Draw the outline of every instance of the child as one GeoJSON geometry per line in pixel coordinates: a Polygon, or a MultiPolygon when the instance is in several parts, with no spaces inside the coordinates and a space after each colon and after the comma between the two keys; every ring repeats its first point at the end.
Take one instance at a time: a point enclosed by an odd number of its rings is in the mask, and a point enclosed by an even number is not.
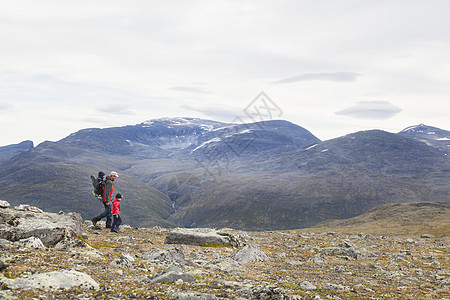
{"type": "Polygon", "coordinates": [[[111,213],[113,217],[113,223],[111,228],[111,232],[120,232],[120,230],[119,226],[121,225],[122,221],[121,217],[120,216],[120,202],[122,198],[121,194],[119,193],[117,194],[116,194],[115,198],[112,202],[112,211],[111,213]]]}

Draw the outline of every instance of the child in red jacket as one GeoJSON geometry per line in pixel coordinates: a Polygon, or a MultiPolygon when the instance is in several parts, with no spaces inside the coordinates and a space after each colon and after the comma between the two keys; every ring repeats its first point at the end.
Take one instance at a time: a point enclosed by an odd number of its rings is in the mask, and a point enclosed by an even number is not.
{"type": "Polygon", "coordinates": [[[116,194],[115,198],[112,202],[112,209],[111,213],[113,217],[113,223],[111,228],[111,232],[120,232],[120,230],[119,226],[121,225],[122,221],[121,217],[120,216],[120,202],[122,199],[122,197],[120,193],[119,193],[117,194],[116,194]]]}

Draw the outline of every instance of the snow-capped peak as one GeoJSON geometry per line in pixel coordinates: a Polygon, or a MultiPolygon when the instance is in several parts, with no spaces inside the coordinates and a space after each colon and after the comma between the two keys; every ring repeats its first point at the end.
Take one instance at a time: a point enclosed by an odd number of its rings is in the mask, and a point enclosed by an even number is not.
{"type": "Polygon", "coordinates": [[[402,133],[422,133],[427,131],[431,128],[430,127],[422,123],[418,125],[414,125],[406,128],[399,132],[402,133]]]}

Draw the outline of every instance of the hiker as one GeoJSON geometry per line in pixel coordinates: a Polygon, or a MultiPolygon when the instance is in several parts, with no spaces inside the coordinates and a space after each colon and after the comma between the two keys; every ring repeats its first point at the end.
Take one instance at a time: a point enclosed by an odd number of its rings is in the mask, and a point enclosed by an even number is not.
{"type": "Polygon", "coordinates": [[[104,206],[105,210],[100,214],[92,219],[91,220],[94,226],[96,226],[96,223],[102,219],[102,218],[106,217],[106,228],[111,228],[112,219],[111,218],[111,196],[113,192],[113,183],[115,179],[119,177],[117,172],[113,171],[112,171],[109,176],[108,175],[105,179],[104,191],[102,197],[102,202],[104,206]]]}
{"type": "Polygon", "coordinates": [[[121,225],[122,221],[120,214],[120,209],[121,211],[120,204],[121,199],[122,201],[122,196],[119,192],[118,194],[116,194],[115,198],[112,202],[112,209],[113,223],[111,228],[111,232],[120,232],[120,230],[119,226],[121,225]]]}

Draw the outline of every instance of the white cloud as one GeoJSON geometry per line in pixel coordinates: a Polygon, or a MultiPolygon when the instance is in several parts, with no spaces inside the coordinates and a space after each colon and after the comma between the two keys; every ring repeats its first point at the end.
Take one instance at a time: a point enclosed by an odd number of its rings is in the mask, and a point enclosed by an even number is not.
{"type": "Polygon", "coordinates": [[[302,74],[292,77],[273,82],[278,84],[287,83],[292,83],[304,81],[319,80],[324,81],[343,82],[347,82],[356,81],[358,77],[363,75],[359,73],[349,72],[339,71],[341,72],[319,73],[306,73],[302,74]]]}
{"type": "Polygon", "coordinates": [[[397,107],[386,101],[360,101],[355,105],[337,112],[335,114],[349,116],[360,119],[377,119],[382,120],[391,118],[402,110],[398,107],[397,107]]]}
{"type": "Polygon", "coordinates": [[[444,0],[426,1],[334,1],[330,0],[310,1],[283,0],[279,1],[186,1],[176,0],[164,1],[124,0],[74,1],[1,1],[0,17],[0,102],[15,106],[0,107],[2,128],[15,127],[15,134],[4,133],[0,137],[0,146],[32,138],[36,143],[44,139],[52,140],[70,134],[70,130],[94,126],[113,126],[139,123],[150,118],[189,114],[193,117],[230,117],[241,111],[263,90],[284,110],[286,118],[309,129],[319,137],[331,137],[374,126],[395,131],[412,124],[425,123],[449,129],[450,92],[448,84],[450,41],[450,2],[444,0]],[[377,124],[375,110],[360,103],[345,115],[335,113],[345,107],[351,108],[359,99],[374,95],[403,109],[401,113],[395,113],[395,108],[384,106],[378,116],[391,117],[377,124]],[[31,131],[26,120],[35,120],[44,114],[48,120],[31,131]],[[98,116],[99,105],[103,106],[103,112],[98,116]],[[227,111],[224,107],[238,108],[227,111]],[[56,126],[60,133],[54,135],[56,126]]]}

